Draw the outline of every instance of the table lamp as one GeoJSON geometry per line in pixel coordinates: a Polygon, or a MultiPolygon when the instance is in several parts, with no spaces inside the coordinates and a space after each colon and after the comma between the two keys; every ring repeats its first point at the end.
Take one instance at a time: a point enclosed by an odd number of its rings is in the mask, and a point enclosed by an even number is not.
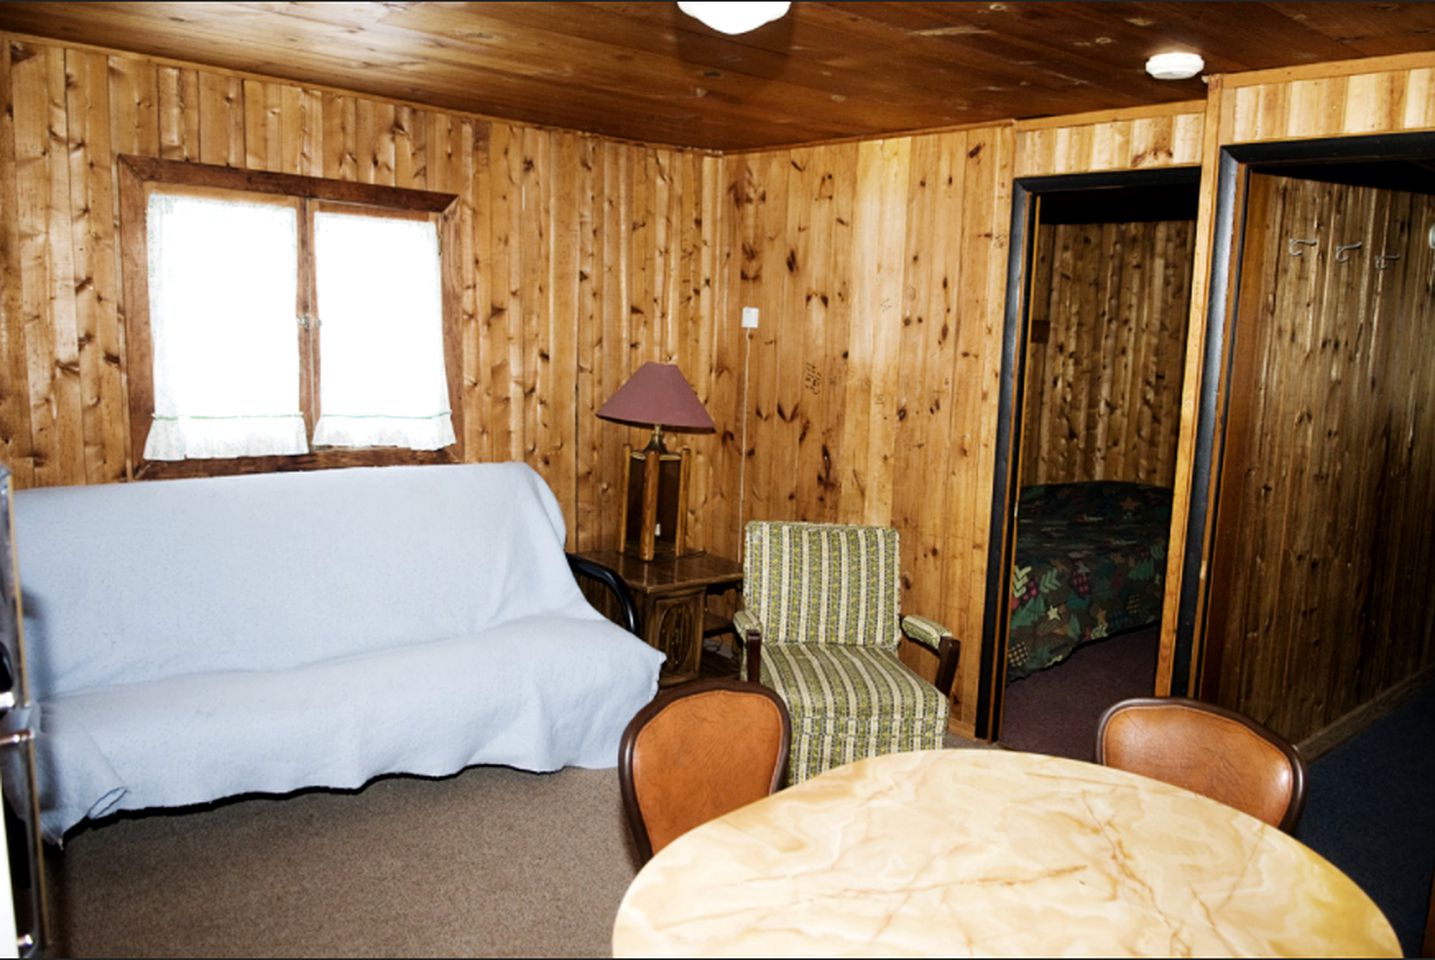
{"type": "Polygon", "coordinates": [[[689,451],[669,452],[663,444],[663,429],[711,433],[716,427],[676,364],[646,363],[596,412],[599,418],[653,429],[652,436],[645,448],[635,451],[629,443],[624,445],[624,488],[621,502],[620,551],[649,562],[659,555],[677,557],[689,554],[686,544],[686,500],[690,462],[689,451]]]}

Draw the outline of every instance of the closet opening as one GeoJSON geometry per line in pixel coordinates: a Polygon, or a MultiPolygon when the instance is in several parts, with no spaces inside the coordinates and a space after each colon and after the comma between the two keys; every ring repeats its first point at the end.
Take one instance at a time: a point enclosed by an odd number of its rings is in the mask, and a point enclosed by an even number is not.
{"type": "Polygon", "coordinates": [[[1217,254],[1213,263],[1196,455],[1171,687],[1251,715],[1315,756],[1358,731],[1363,719],[1403,696],[1429,668],[1435,610],[1425,582],[1435,560],[1435,452],[1428,439],[1435,427],[1435,363],[1426,341],[1435,316],[1435,136],[1418,134],[1223,149],[1217,216],[1217,254]]]}

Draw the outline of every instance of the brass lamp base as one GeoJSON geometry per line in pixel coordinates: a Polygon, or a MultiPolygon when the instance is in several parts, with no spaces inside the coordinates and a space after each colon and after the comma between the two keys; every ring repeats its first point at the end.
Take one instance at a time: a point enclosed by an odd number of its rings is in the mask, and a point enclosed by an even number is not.
{"type": "Polygon", "coordinates": [[[666,451],[659,438],[644,449],[635,451],[631,445],[624,445],[624,485],[620,523],[621,539],[620,551],[647,562],[661,556],[674,558],[689,555],[686,540],[686,501],[690,464],[690,452],[685,448],[677,453],[666,451]]]}

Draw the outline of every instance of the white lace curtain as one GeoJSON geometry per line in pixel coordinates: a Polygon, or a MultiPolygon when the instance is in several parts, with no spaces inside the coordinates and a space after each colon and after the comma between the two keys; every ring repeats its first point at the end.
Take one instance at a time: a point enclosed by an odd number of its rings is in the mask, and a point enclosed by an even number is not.
{"type": "MultiPolygon", "coordinates": [[[[297,204],[235,200],[154,192],[148,202],[150,322],[154,365],[155,415],[143,455],[152,460],[303,454],[310,449],[301,408],[297,304],[299,211],[297,204]]],[[[392,446],[430,450],[455,443],[444,365],[440,268],[437,228],[432,221],[321,211],[314,216],[321,415],[315,427],[313,446],[346,447],[392,446]]]]}
{"type": "Polygon", "coordinates": [[[299,401],[299,362],[296,323],[297,208],[289,205],[235,201],[155,192],[148,201],[149,308],[154,372],[155,412],[144,450],[146,459],[163,460],[305,453],[308,448],[299,401]]]}
{"type": "Polygon", "coordinates": [[[432,221],[319,211],[315,216],[316,289],[320,330],[320,417],[315,427],[314,446],[395,446],[428,451],[455,443],[444,362],[440,255],[436,225],[432,221]]]}

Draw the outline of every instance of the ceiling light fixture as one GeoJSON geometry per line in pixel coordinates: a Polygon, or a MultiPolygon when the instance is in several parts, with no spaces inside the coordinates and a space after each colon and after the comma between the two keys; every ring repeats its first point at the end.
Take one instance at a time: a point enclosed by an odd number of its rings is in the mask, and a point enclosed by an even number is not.
{"type": "Polygon", "coordinates": [[[1186,52],[1168,52],[1151,56],[1146,63],[1146,72],[1154,78],[1165,80],[1183,80],[1193,77],[1202,71],[1205,65],[1203,58],[1198,53],[1186,52]]]}
{"type": "Polygon", "coordinates": [[[785,15],[790,7],[790,2],[720,2],[691,2],[680,0],[677,5],[682,12],[700,21],[714,30],[731,35],[746,33],[785,15]]]}

